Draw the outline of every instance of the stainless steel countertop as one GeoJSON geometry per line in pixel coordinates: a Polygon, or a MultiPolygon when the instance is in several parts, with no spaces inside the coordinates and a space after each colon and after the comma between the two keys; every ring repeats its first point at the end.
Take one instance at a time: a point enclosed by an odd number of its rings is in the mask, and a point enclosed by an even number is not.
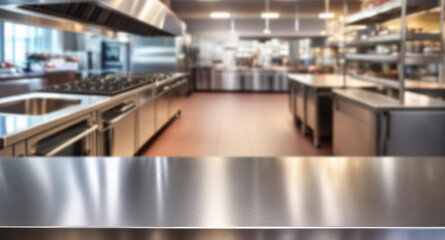
{"type": "MultiPolygon", "coordinates": [[[[339,74],[288,74],[288,78],[291,80],[296,81],[309,86],[319,88],[339,88],[343,87],[343,75],[339,74]]],[[[405,80],[405,85],[406,89],[417,90],[445,90],[445,84],[436,83],[432,82],[425,82],[409,80],[405,80]]],[[[354,88],[373,87],[377,86],[376,84],[354,79],[347,75],[347,88],[354,88]]]]}
{"type": "MultiPolygon", "coordinates": [[[[296,81],[302,84],[317,88],[339,88],[343,87],[343,75],[337,74],[288,74],[288,78],[291,80],[296,81]]],[[[353,88],[374,87],[377,85],[370,83],[353,79],[347,76],[346,80],[347,82],[347,86],[353,88]]]]}
{"type": "Polygon", "coordinates": [[[292,68],[286,67],[280,67],[278,66],[265,68],[255,67],[219,67],[215,66],[210,68],[214,69],[212,70],[219,71],[225,71],[234,72],[232,71],[241,72],[274,72],[287,73],[287,72],[292,70],[292,68]]]}
{"type": "MultiPolygon", "coordinates": [[[[25,98],[36,97],[61,98],[68,99],[77,99],[81,101],[79,105],[51,113],[37,116],[0,113],[0,149],[8,146],[38,133],[45,127],[61,124],[75,118],[92,112],[95,110],[122,99],[134,96],[145,89],[154,87],[156,85],[152,84],[150,85],[146,85],[136,89],[113,96],[84,95],[80,94],[70,94],[48,93],[39,92],[26,94],[10,97],[0,99],[0,104],[3,103],[25,98]]],[[[182,73],[177,73],[171,78],[165,81],[170,81],[189,75],[182,73]]]]}
{"type": "Polygon", "coordinates": [[[405,92],[405,101],[404,105],[400,104],[399,100],[377,93],[360,89],[335,89],[334,92],[335,94],[366,106],[378,110],[404,110],[408,109],[413,110],[445,110],[445,101],[440,100],[432,98],[428,96],[415,93],[411,92],[405,92]]]}
{"type": "Polygon", "coordinates": [[[115,229],[130,228],[150,229],[154,228],[233,229],[257,229],[342,228],[445,227],[445,159],[436,158],[253,158],[156,158],[19,158],[0,159],[0,227],[40,228],[111,228],[115,229]]]}
{"type": "Polygon", "coordinates": [[[17,140],[23,139],[36,133],[36,128],[40,128],[45,126],[54,125],[67,121],[66,119],[74,115],[77,116],[87,114],[93,108],[99,104],[103,103],[110,98],[105,96],[85,95],[46,93],[37,92],[35,93],[24,94],[0,99],[0,104],[12,101],[23,99],[36,97],[37,98],[52,98],[73,99],[80,100],[80,104],[75,106],[51,113],[37,116],[28,115],[12,114],[0,113],[0,149],[9,145],[17,140]]]}

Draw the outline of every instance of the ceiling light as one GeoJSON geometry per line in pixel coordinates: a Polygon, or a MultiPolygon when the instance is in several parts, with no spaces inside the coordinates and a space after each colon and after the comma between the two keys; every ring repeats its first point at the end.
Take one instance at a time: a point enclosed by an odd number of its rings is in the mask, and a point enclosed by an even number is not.
{"type": "Polygon", "coordinates": [[[320,19],[331,19],[335,17],[335,14],[330,12],[329,9],[329,0],[325,0],[325,12],[320,13],[319,16],[320,19]]]}
{"type": "Polygon", "coordinates": [[[266,34],[271,34],[271,30],[267,28],[265,29],[264,29],[263,33],[266,34]]]}
{"type": "Polygon", "coordinates": [[[276,12],[265,12],[261,14],[261,17],[265,19],[276,19],[280,17],[280,14],[276,12]]]}
{"type": "Polygon", "coordinates": [[[227,19],[231,17],[231,14],[227,12],[212,12],[210,15],[211,18],[218,19],[227,19]]]}
{"type": "Polygon", "coordinates": [[[335,14],[334,13],[326,12],[322,12],[324,13],[320,13],[319,16],[320,19],[331,19],[335,17],[335,14]]]}

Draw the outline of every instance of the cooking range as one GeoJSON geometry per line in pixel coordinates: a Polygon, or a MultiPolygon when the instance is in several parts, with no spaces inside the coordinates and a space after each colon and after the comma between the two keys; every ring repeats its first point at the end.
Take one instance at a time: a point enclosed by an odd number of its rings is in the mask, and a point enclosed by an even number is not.
{"type": "Polygon", "coordinates": [[[170,78],[173,75],[166,73],[126,73],[124,74],[113,74],[102,76],[95,76],[69,83],[51,86],[44,89],[41,91],[47,92],[66,93],[83,94],[106,95],[110,96],[122,93],[144,85],[150,84],[170,78]]]}

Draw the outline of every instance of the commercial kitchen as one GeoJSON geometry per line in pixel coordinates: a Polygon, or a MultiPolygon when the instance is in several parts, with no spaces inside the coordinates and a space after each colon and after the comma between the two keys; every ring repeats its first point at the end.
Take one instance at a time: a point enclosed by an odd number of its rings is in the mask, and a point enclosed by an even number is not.
{"type": "Polygon", "coordinates": [[[40,0],[0,0],[0,239],[82,240],[87,239],[135,240],[214,239],[394,240],[445,239],[445,17],[445,0],[40,0]]]}

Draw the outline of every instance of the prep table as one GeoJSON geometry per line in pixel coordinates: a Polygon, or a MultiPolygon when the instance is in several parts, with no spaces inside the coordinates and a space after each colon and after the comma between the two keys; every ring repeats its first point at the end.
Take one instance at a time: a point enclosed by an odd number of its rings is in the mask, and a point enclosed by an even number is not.
{"type": "Polygon", "coordinates": [[[396,240],[443,239],[445,231],[445,193],[443,186],[445,179],[445,159],[434,158],[196,158],[155,158],[2,158],[0,162],[0,240],[69,239],[73,240],[88,239],[176,239],[247,239],[280,240],[289,239],[396,240]]]}
{"type": "Polygon", "coordinates": [[[434,99],[425,95],[409,92],[405,92],[405,103],[401,104],[398,100],[375,92],[358,89],[334,89],[333,137],[334,155],[341,156],[445,156],[445,101],[434,99]]]}
{"type": "MultiPolygon", "coordinates": [[[[332,135],[332,105],[333,89],[341,89],[344,85],[344,79],[343,75],[337,74],[322,74],[318,75],[310,74],[289,74],[290,86],[289,103],[290,109],[297,122],[302,123],[302,130],[305,135],[308,128],[312,129],[314,137],[314,146],[320,146],[320,137],[332,135]]],[[[405,83],[408,90],[425,94],[436,97],[441,97],[445,96],[445,84],[426,82],[410,81],[406,80],[405,83]]],[[[377,90],[378,86],[375,84],[353,79],[347,75],[346,80],[346,87],[354,89],[364,89],[377,90]]]]}

